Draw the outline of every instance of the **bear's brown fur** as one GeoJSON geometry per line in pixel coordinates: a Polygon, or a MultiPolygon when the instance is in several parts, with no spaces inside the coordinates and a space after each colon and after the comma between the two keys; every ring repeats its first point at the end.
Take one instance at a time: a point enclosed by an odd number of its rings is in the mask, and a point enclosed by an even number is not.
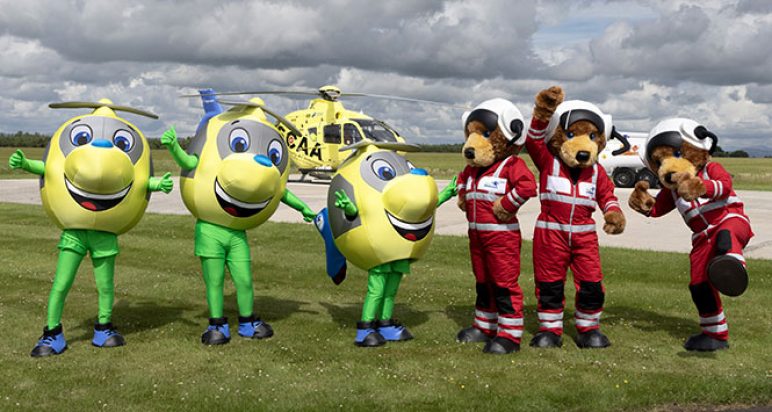
{"type": "MultiPolygon", "coordinates": [[[[488,130],[480,121],[472,121],[467,124],[465,131],[465,143],[462,148],[462,154],[470,167],[485,168],[497,162],[520,152],[522,146],[509,143],[498,125],[495,130],[488,130]],[[471,158],[466,156],[467,150],[473,150],[473,155],[471,158]]],[[[493,210],[497,218],[502,221],[508,221],[516,214],[507,212],[501,205],[501,199],[497,199],[494,203],[493,210]]],[[[461,210],[465,210],[465,199],[458,197],[457,202],[458,206],[461,210]]]]}
{"type": "MultiPolygon", "coordinates": [[[[706,193],[706,189],[701,179],[696,176],[697,171],[702,169],[710,159],[710,155],[708,151],[694,146],[684,141],[679,150],[669,146],[659,146],[652,149],[650,165],[653,172],[657,174],[660,182],[663,186],[677,192],[679,196],[688,201],[694,200],[706,193]]],[[[628,202],[630,207],[640,213],[648,215],[656,200],[648,193],[649,185],[646,181],[639,181],[630,197],[628,202]]]]}
{"type": "MultiPolygon", "coordinates": [[[[606,134],[598,132],[597,127],[588,121],[578,121],[569,126],[567,131],[560,124],[547,144],[550,152],[557,157],[570,168],[574,169],[592,167],[597,161],[599,152],[605,148],[606,142],[606,134]],[[589,154],[588,160],[577,160],[577,154],[583,151],[589,154]],[[572,133],[572,138],[568,139],[568,133],[572,133]]],[[[548,123],[556,109],[564,101],[564,93],[561,87],[554,86],[537,93],[534,111],[534,117],[548,123]]],[[[620,211],[610,211],[604,214],[604,231],[609,234],[618,234],[623,232],[626,224],[625,216],[620,211]]]]}

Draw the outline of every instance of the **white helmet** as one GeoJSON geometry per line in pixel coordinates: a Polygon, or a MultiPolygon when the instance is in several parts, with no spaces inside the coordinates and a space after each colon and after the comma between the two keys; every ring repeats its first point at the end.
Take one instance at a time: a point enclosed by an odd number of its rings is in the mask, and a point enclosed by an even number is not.
{"type": "Polygon", "coordinates": [[[480,121],[484,126],[490,130],[494,130],[499,127],[507,140],[509,144],[523,145],[525,143],[524,124],[524,117],[514,104],[502,98],[495,98],[482,102],[470,111],[465,112],[462,116],[463,127],[465,128],[469,122],[475,120],[480,121]]]}
{"type": "Polygon", "coordinates": [[[646,166],[651,170],[649,155],[652,151],[654,147],[663,146],[668,146],[680,149],[682,142],[685,141],[693,146],[707,151],[712,154],[714,151],[718,140],[717,136],[695,121],[687,118],[671,118],[659,122],[649,133],[644,146],[639,152],[641,159],[646,166]]]}
{"type": "Polygon", "coordinates": [[[611,139],[613,127],[611,116],[605,114],[596,106],[589,102],[578,100],[569,100],[562,103],[557,107],[551,118],[546,131],[545,138],[545,142],[549,141],[554,135],[559,125],[565,130],[572,124],[578,121],[583,120],[589,121],[594,124],[600,133],[604,133],[607,139],[611,139]]]}

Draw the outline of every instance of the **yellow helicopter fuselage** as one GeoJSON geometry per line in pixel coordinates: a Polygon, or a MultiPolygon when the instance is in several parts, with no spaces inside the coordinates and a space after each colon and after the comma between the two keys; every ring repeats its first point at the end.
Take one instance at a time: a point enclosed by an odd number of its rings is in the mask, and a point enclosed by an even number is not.
{"type": "Polygon", "coordinates": [[[383,122],[359,112],[348,110],[338,101],[332,101],[321,98],[311,100],[308,108],[290,113],[284,116],[302,132],[302,136],[296,136],[277,125],[285,137],[290,156],[293,161],[302,172],[315,171],[323,171],[334,172],[338,167],[350,154],[350,150],[340,151],[341,147],[355,143],[364,139],[369,139],[374,141],[401,142],[405,141],[397,132],[383,122]]]}

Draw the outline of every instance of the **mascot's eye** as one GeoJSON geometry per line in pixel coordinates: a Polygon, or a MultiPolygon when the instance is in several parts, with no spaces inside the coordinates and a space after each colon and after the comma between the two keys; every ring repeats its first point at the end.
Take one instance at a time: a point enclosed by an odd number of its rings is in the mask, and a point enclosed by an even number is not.
{"type": "Polygon", "coordinates": [[[372,169],[378,177],[382,180],[387,181],[391,180],[396,176],[396,172],[394,168],[391,164],[384,160],[380,159],[374,161],[372,165],[372,169]]]}
{"type": "Polygon", "coordinates": [[[574,133],[569,131],[570,132],[566,132],[566,137],[570,139],[574,137],[574,133]]]}
{"type": "Polygon", "coordinates": [[[114,133],[113,142],[116,147],[125,152],[130,151],[134,146],[134,138],[129,131],[125,130],[119,130],[114,133]]]}
{"type": "Polygon", "coordinates": [[[660,160],[656,160],[655,163],[657,167],[661,167],[661,162],[660,160]]]}
{"type": "Polygon", "coordinates": [[[596,136],[594,132],[593,132],[589,134],[589,136],[591,140],[595,140],[596,136]]]}
{"type": "Polygon", "coordinates": [[[677,151],[674,151],[673,155],[675,156],[673,157],[679,158],[681,157],[681,153],[680,150],[676,150],[677,151]]]}
{"type": "Polygon", "coordinates": [[[486,130],[482,134],[485,138],[489,138],[491,136],[491,132],[486,130]]]}
{"type": "Polygon", "coordinates": [[[244,152],[249,148],[250,144],[250,138],[248,132],[244,129],[238,128],[231,131],[229,138],[229,145],[232,151],[236,153],[240,153],[244,152]]]}
{"type": "Polygon", "coordinates": [[[92,131],[90,127],[85,125],[78,125],[71,130],[70,135],[70,139],[73,145],[78,146],[84,145],[89,143],[92,139],[92,131]]]}
{"type": "Polygon", "coordinates": [[[277,166],[281,163],[283,156],[283,148],[281,142],[278,140],[272,140],[268,147],[268,156],[273,164],[277,166]]]}

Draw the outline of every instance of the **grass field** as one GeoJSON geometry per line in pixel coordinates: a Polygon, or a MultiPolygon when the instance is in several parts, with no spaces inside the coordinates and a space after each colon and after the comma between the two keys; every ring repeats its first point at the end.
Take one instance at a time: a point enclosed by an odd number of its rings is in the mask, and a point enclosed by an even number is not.
{"type": "MultiPolygon", "coordinates": [[[[723,164],[734,177],[734,184],[736,189],[747,190],[759,190],[772,191],[772,158],[715,158],[715,160],[723,164]]],[[[452,153],[409,153],[408,158],[417,166],[427,169],[433,177],[443,179],[447,179],[457,174],[464,166],[464,162],[460,154],[452,153]]],[[[175,175],[179,174],[179,169],[165,150],[153,150],[152,153],[156,174],[167,171],[172,171],[175,175]]],[[[9,156],[15,149],[0,147],[0,178],[35,178],[29,174],[18,170],[10,170],[7,161],[9,156]]],[[[42,158],[43,148],[24,148],[27,158],[38,159],[42,158]]],[[[532,170],[536,171],[529,157],[525,154],[524,159],[532,170]]]]}
{"type": "MultiPolygon", "coordinates": [[[[578,350],[568,338],[562,350],[535,350],[526,346],[514,356],[494,357],[481,354],[479,345],[454,343],[455,332],[472,321],[473,289],[465,237],[439,237],[402,285],[395,314],[415,333],[415,340],[374,349],[360,349],[351,344],[365,286],[364,272],[353,268],[342,286],[333,286],[324,273],[322,243],[309,225],[269,223],[249,232],[255,274],[256,306],[260,315],[274,326],[276,336],[267,341],[249,341],[236,337],[224,347],[205,347],[198,341],[206,323],[207,313],[199,265],[193,254],[193,217],[147,214],[136,228],[121,238],[122,252],[117,261],[117,289],[114,320],[127,339],[127,347],[100,350],[89,346],[96,309],[96,293],[89,263],[85,260],[65,307],[64,328],[71,349],[56,358],[34,359],[28,355],[44,324],[46,301],[55,264],[58,231],[38,206],[0,204],[0,328],[5,331],[0,342],[0,409],[123,410],[375,410],[641,410],[720,405],[772,407],[772,354],[770,350],[772,261],[749,260],[752,284],[746,295],[725,302],[732,334],[731,349],[718,354],[685,353],[680,344],[699,329],[687,287],[688,258],[682,254],[602,249],[608,296],[602,326],[614,344],[606,350],[578,350]]],[[[530,243],[524,244],[522,285],[526,294],[526,343],[536,330],[530,243]]],[[[234,325],[236,313],[234,288],[226,281],[226,312],[234,325]]],[[[569,308],[574,293],[567,292],[569,308]]]]}

